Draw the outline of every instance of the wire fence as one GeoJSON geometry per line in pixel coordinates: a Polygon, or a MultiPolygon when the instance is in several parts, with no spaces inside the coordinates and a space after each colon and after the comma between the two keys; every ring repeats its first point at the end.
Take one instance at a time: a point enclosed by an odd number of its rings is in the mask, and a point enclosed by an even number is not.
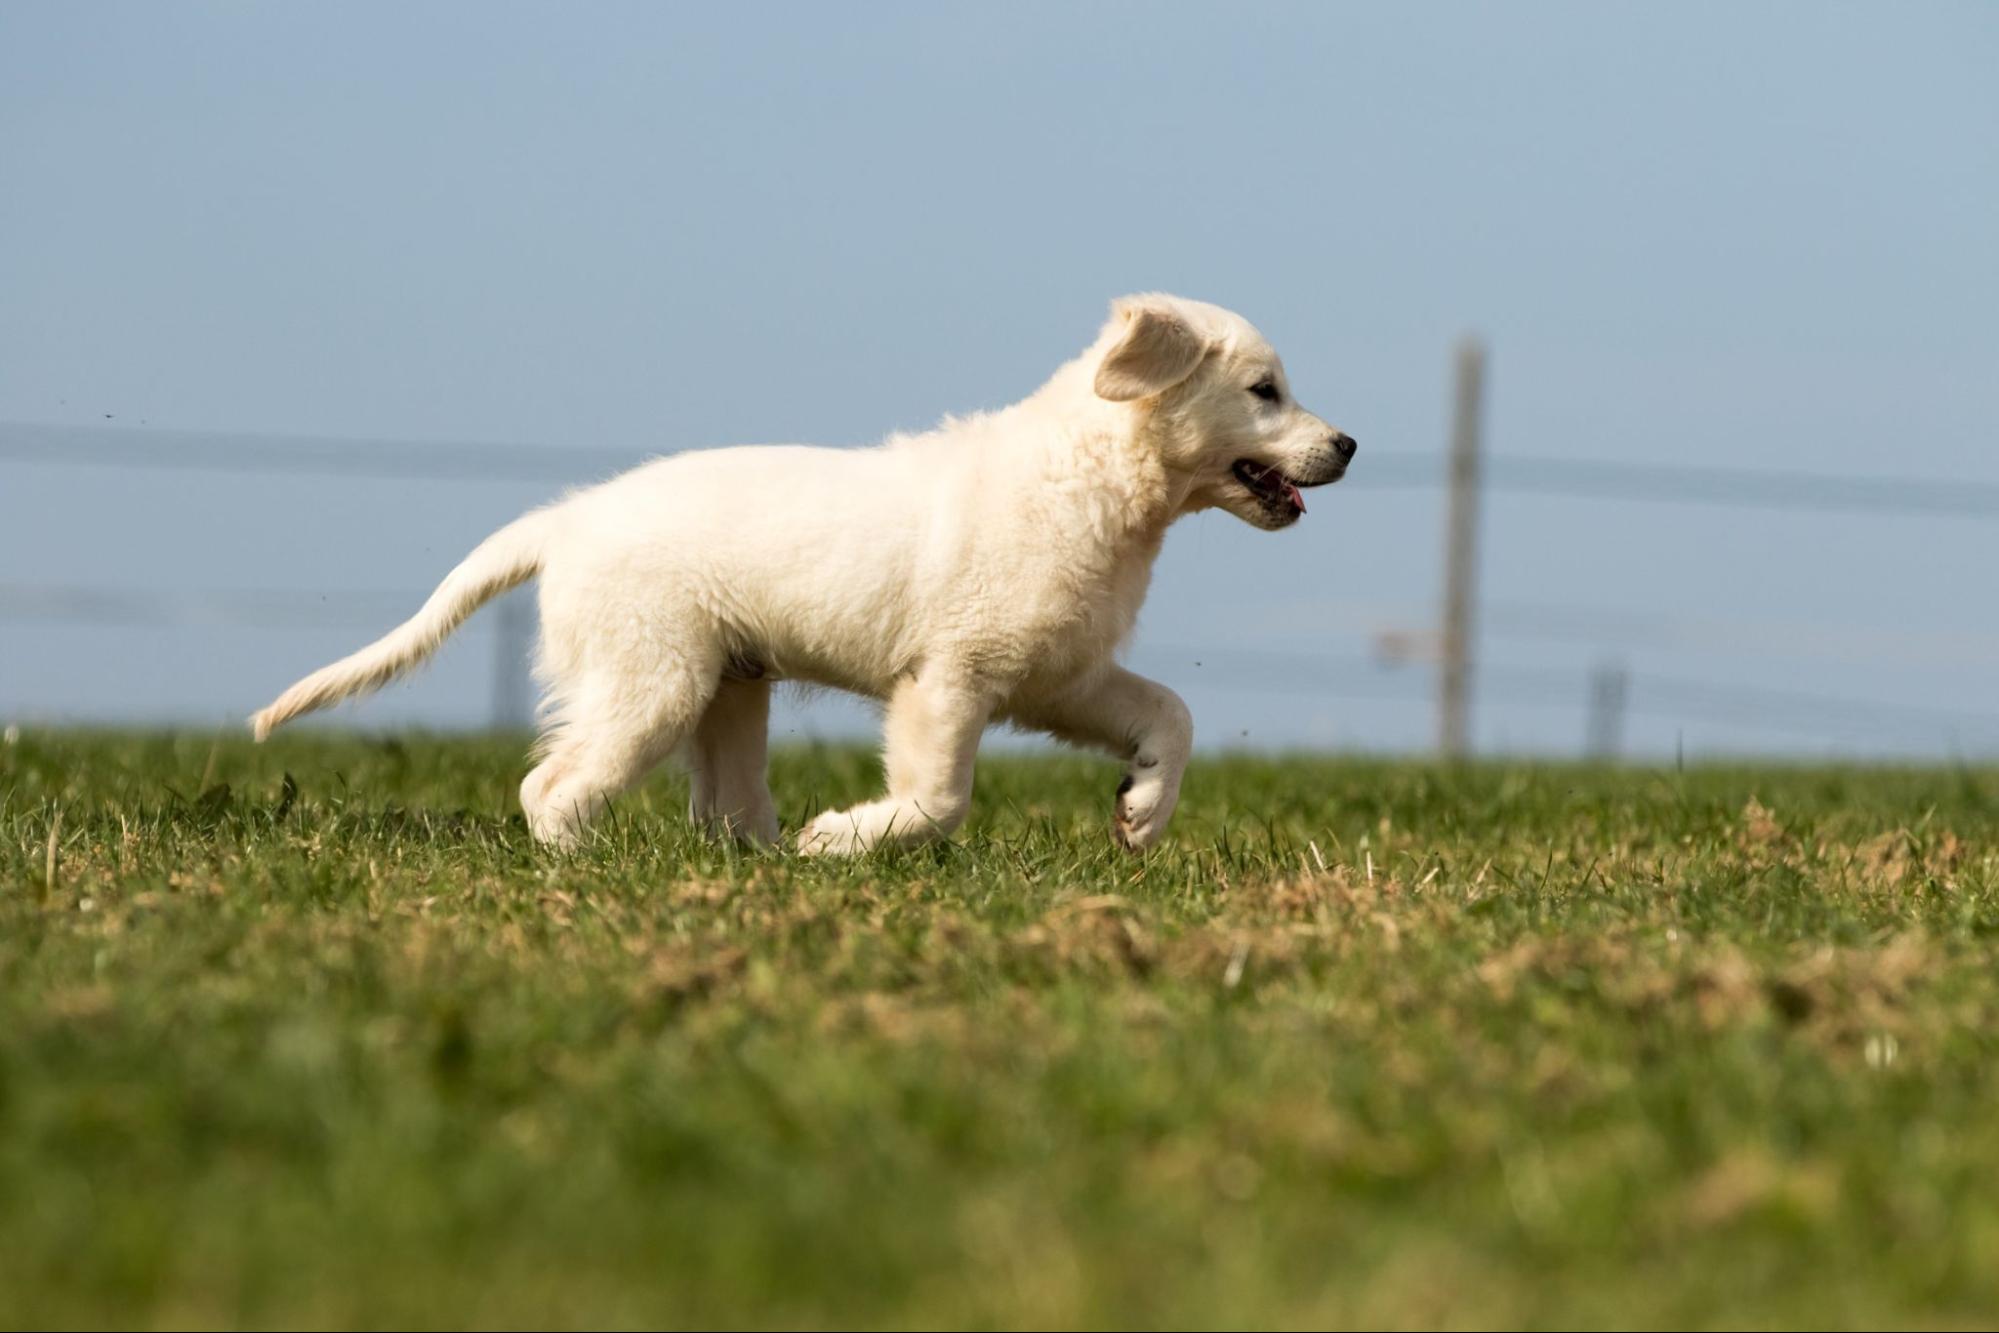
{"type": "MultiPolygon", "coordinates": [[[[237,589],[169,590],[70,585],[0,583],[0,619],[121,627],[227,625],[263,629],[337,626],[383,631],[410,615],[427,595],[424,591],[237,589]]],[[[1973,748],[1999,747],[1999,714],[1829,696],[1807,691],[1766,689],[1647,673],[1624,706],[1636,713],[1744,723],[1781,731],[1886,735],[1919,731],[1958,739],[1973,748]]],[[[1428,699],[1426,681],[1391,658],[1300,650],[1238,648],[1165,643],[1146,645],[1147,658],[1191,666],[1202,686],[1274,692],[1417,701],[1428,699]]],[[[1480,688],[1498,702],[1574,708],[1582,678],[1574,672],[1499,664],[1482,667],[1480,688]]],[[[1573,606],[1558,611],[1568,625],[1597,625],[1598,637],[1632,625],[1627,614],[1573,606]]],[[[495,631],[505,639],[532,631],[515,616],[495,621],[495,631]]],[[[1507,617],[1501,614],[1496,632],[1504,637],[1507,617]]],[[[1999,643],[1992,659],[1999,666],[1999,643]]]]}
{"type": "MultiPolygon", "coordinates": [[[[393,480],[583,482],[627,469],[651,455],[607,448],[294,436],[0,423],[0,464],[393,480]]],[[[1504,493],[1819,512],[1858,512],[1972,520],[1999,519],[1999,485],[1975,480],[1892,478],[1508,455],[1487,460],[1484,486],[1504,493]]],[[[1813,736],[1904,738],[1918,735],[1956,752],[1999,750],[1999,715],[1657,675],[1613,682],[1551,669],[1481,662],[1477,684],[1481,698],[1520,705],[1573,709],[1587,691],[1639,715],[1728,723],[1813,736]]],[[[0,582],[0,619],[112,626],[230,625],[281,630],[326,626],[388,628],[422,602],[424,593],[398,590],[170,589],[0,582]]],[[[1486,635],[1550,642],[1709,644],[1737,649],[1760,633],[1776,647],[1794,646],[1805,632],[1854,654],[1911,653],[1908,640],[1807,628],[1690,620],[1597,607],[1500,602],[1481,609],[1486,635]]],[[[1192,662],[1203,687],[1421,702],[1431,695],[1425,672],[1376,657],[1279,650],[1150,645],[1146,657],[1192,662]]],[[[528,704],[523,662],[533,625],[523,603],[496,617],[495,721],[512,725],[526,718],[528,704]]],[[[1375,457],[1353,480],[1373,489],[1441,488],[1447,478],[1442,454],[1375,457]]],[[[1999,637],[1936,636],[1931,647],[1957,661],[1999,662],[1999,637]]],[[[1592,732],[1618,733],[1616,723],[1592,720],[1592,732]]]]}
{"type": "MultiPolygon", "coordinates": [[[[615,474],[658,454],[592,447],[150,430],[107,432],[100,428],[0,422],[0,461],[78,467],[471,481],[575,481],[615,474]]],[[[1483,483],[1490,490],[1528,495],[1827,512],[1892,514],[1999,520],[1999,483],[1967,479],[1835,475],[1798,470],[1748,469],[1507,454],[1486,459],[1483,483]]],[[[1437,489],[1446,483],[1442,453],[1371,456],[1349,483],[1372,489],[1437,489]]]]}

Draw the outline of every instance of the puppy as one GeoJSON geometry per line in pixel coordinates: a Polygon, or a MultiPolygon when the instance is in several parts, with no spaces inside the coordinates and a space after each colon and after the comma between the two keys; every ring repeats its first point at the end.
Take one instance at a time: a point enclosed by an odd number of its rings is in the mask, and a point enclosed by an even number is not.
{"type": "Polygon", "coordinates": [[[767,713],[774,681],[842,688],[885,701],[885,796],[817,816],[796,835],[801,852],[842,855],[949,835],[965,817],[982,730],[1000,721],[1113,753],[1129,765],[1116,794],[1115,837],[1133,851],[1155,844],[1172,814],[1192,741],[1191,716],[1175,692],[1117,666],[1113,655],[1134,626],[1166,529],[1179,516],[1218,506],[1260,529],[1286,529],[1306,512],[1301,489],[1339,480],[1357,450],[1353,439],[1297,404],[1276,353],[1245,319],[1213,305],[1152,293],[1118,301],[1095,343],[1023,402],[869,448],[745,447],[693,452],[655,461],[527,515],[490,536],[446,577],[415,617],[372,645],[301,680],[250,720],[259,741],[286,721],[380,686],[421,662],[485,600],[538,575],[546,729],[519,796],[536,839],[569,846],[604,805],[683,744],[692,757],[692,818],[750,842],[775,842],[780,827],[766,782],[767,713]]]}

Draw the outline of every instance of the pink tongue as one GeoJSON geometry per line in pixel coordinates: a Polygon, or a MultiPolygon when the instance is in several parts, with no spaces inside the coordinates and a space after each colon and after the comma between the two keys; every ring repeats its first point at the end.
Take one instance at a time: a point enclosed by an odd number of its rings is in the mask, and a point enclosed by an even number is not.
{"type": "Polygon", "coordinates": [[[1287,479],[1284,482],[1285,492],[1293,505],[1302,516],[1306,511],[1306,506],[1302,496],[1297,487],[1287,479]]]}

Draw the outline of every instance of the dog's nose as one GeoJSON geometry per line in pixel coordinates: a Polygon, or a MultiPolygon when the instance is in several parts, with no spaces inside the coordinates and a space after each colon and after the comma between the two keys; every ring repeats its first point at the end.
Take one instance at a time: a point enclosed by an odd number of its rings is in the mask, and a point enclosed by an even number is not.
{"type": "Polygon", "coordinates": [[[1335,432],[1330,442],[1333,448],[1339,455],[1343,461],[1351,461],[1357,452],[1357,442],[1350,436],[1342,432],[1335,432]]]}

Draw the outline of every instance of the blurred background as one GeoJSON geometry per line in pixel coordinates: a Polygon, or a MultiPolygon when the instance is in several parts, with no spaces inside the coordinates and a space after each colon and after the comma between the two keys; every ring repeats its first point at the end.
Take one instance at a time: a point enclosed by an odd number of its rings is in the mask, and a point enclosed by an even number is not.
{"type": "MultiPolygon", "coordinates": [[[[1207,746],[1420,751],[1439,744],[1441,679],[1462,679],[1467,749],[1652,758],[1732,752],[1946,759],[1999,754],[1993,581],[1999,553],[1999,8],[1988,5],[1034,5],[16,4],[0,24],[0,723],[232,723],[295,678],[398,622],[476,540],[526,507],[657,452],[765,440],[855,445],[1024,395],[1089,340],[1116,294],[1161,288],[1238,308],[1271,336],[1303,401],[1362,442],[1353,473],[1277,536],[1213,513],[1174,529],[1129,660],[1187,697],[1207,746]],[[1459,636],[1446,634],[1446,549],[1459,538],[1459,636]],[[1451,514],[1453,438],[1470,458],[1451,514]]],[[[526,716],[531,604],[519,595],[482,612],[423,676],[327,720],[372,728],[513,725],[526,716]]],[[[867,733],[867,709],[829,698],[783,710],[779,740],[867,733]]]]}

